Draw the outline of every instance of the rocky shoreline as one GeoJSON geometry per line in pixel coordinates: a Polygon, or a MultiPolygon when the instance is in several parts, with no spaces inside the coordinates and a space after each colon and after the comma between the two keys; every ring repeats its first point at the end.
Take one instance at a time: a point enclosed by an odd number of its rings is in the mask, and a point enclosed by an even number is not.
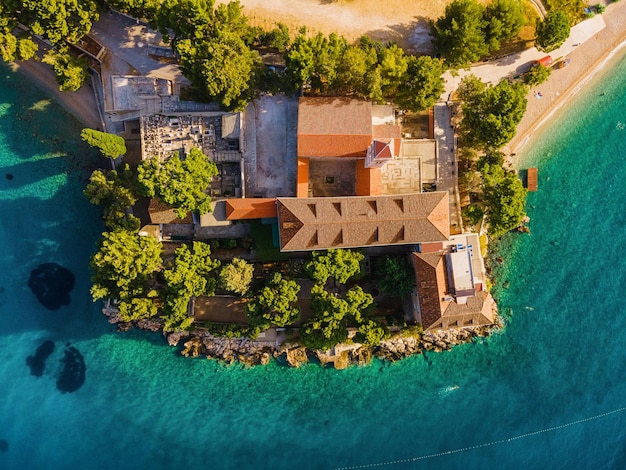
{"type": "MultiPolygon", "coordinates": [[[[328,351],[310,350],[297,343],[286,342],[279,345],[269,342],[257,341],[246,338],[234,338],[216,337],[205,331],[178,332],[164,333],[170,346],[178,346],[182,344],[181,355],[188,357],[204,357],[221,361],[230,364],[238,362],[247,366],[266,365],[273,359],[292,367],[298,367],[309,362],[318,363],[322,366],[342,369],[355,365],[365,365],[370,363],[374,357],[384,361],[392,362],[428,351],[437,352],[448,350],[457,345],[470,342],[479,337],[487,337],[493,332],[502,328],[501,323],[492,326],[472,327],[458,329],[442,330],[420,334],[400,331],[378,345],[373,347],[360,344],[341,344],[328,351]]],[[[162,331],[159,321],[145,320],[127,323],[120,320],[116,309],[104,307],[103,312],[111,324],[117,324],[119,331],[126,331],[134,327],[150,331],[162,331]]]]}

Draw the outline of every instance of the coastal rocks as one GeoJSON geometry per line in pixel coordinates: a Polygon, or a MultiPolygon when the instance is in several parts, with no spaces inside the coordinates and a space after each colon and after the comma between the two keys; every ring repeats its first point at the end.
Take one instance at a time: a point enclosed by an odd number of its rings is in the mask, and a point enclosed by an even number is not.
{"type": "Polygon", "coordinates": [[[34,356],[27,356],[26,362],[30,369],[32,375],[37,377],[41,377],[44,371],[47,358],[52,354],[55,348],[54,342],[48,340],[42,343],[37,349],[34,356]]]}
{"type": "Polygon", "coordinates": [[[79,389],[85,383],[86,369],[83,357],[77,349],[68,345],[64,352],[64,357],[61,361],[63,365],[61,373],[56,382],[57,389],[63,393],[72,393],[79,389]]]}
{"type": "Polygon", "coordinates": [[[154,332],[160,331],[162,327],[161,323],[159,321],[148,319],[143,319],[135,322],[137,327],[143,330],[146,330],[154,332]]]}
{"type": "Polygon", "coordinates": [[[186,331],[175,331],[177,332],[172,332],[167,335],[167,341],[170,346],[177,346],[181,340],[189,337],[190,333],[186,331]]]}
{"type": "Polygon", "coordinates": [[[181,355],[188,357],[196,357],[203,356],[223,361],[229,364],[233,363],[237,361],[245,365],[268,364],[275,353],[275,348],[272,344],[254,341],[247,338],[226,338],[214,337],[207,333],[200,333],[193,336],[184,343],[181,355]]]}
{"type": "Polygon", "coordinates": [[[301,346],[294,347],[288,348],[285,351],[285,359],[288,365],[296,368],[300,366],[309,362],[306,348],[301,346]]]}
{"type": "Polygon", "coordinates": [[[382,341],[374,350],[374,353],[379,359],[386,360],[393,362],[412,355],[421,353],[421,350],[419,340],[414,336],[408,336],[398,335],[387,340],[382,341]]]}
{"type": "Polygon", "coordinates": [[[32,271],[28,283],[29,287],[35,295],[41,304],[50,310],[56,310],[65,305],[70,304],[70,293],[74,286],[74,274],[69,270],[55,263],[45,263],[40,265],[32,271]]]}

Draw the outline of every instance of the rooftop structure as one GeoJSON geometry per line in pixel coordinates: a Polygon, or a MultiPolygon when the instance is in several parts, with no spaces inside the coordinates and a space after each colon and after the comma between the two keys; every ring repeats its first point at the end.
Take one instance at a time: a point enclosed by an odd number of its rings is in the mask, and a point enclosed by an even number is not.
{"type": "Polygon", "coordinates": [[[454,236],[450,241],[439,244],[423,244],[420,252],[411,254],[416,276],[416,290],[413,297],[414,308],[420,322],[425,330],[430,330],[487,325],[493,324],[496,310],[495,302],[486,289],[484,267],[476,234],[454,236]]]}
{"type": "Polygon", "coordinates": [[[449,239],[449,226],[448,217],[449,205],[447,192],[426,193],[391,196],[366,197],[290,198],[278,198],[278,221],[281,251],[304,251],[335,248],[349,248],[382,245],[413,244],[420,242],[440,241],[449,239]]]}
{"type": "Polygon", "coordinates": [[[245,198],[243,199],[228,199],[225,201],[226,205],[226,218],[229,220],[243,220],[269,218],[275,218],[277,215],[276,198],[245,198]]]}

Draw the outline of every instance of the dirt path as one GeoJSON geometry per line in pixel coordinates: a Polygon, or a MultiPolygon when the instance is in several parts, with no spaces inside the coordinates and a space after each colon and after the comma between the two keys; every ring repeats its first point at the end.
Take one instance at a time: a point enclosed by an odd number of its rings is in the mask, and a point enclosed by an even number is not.
{"type": "MultiPolygon", "coordinates": [[[[244,12],[249,19],[251,24],[269,28],[280,22],[284,23],[293,30],[297,30],[299,26],[306,25],[309,31],[328,33],[335,32],[353,40],[364,34],[376,39],[385,40],[394,40],[407,49],[428,52],[429,45],[428,30],[428,19],[441,16],[448,1],[443,0],[268,0],[239,0],[244,7],[244,12]]],[[[230,0],[218,0],[218,3],[226,3],[230,0]]]]}

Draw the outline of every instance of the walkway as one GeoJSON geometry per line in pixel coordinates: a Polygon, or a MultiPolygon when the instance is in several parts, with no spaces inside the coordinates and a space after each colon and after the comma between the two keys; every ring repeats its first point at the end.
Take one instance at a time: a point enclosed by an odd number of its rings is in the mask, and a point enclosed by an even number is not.
{"type": "MultiPolygon", "coordinates": [[[[471,74],[475,75],[485,83],[495,85],[503,79],[510,78],[523,74],[532,66],[532,62],[548,55],[534,48],[529,49],[492,62],[476,65],[467,70],[461,70],[455,75],[448,71],[444,74],[445,84],[445,89],[434,109],[435,138],[438,142],[438,163],[439,179],[437,189],[448,191],[450,195],[450,205],[451,233],[457,228],[462,231],[462,222],[460,210],[460,200],[458,192],[458,162],[456,158],[456,139],[454,130],[451,123],[451,112],[448,104],[452,95],[453,91],[457,89],[462,79],[471,74]]],[[[556,61],[565,57],[581,44],[594,37],[597,33],[605,28],[606,24],[601,15],[597,15],[592,18],[584,21],[573,27],[569,38],[561,47],[549,54],[556,61]]]]}

